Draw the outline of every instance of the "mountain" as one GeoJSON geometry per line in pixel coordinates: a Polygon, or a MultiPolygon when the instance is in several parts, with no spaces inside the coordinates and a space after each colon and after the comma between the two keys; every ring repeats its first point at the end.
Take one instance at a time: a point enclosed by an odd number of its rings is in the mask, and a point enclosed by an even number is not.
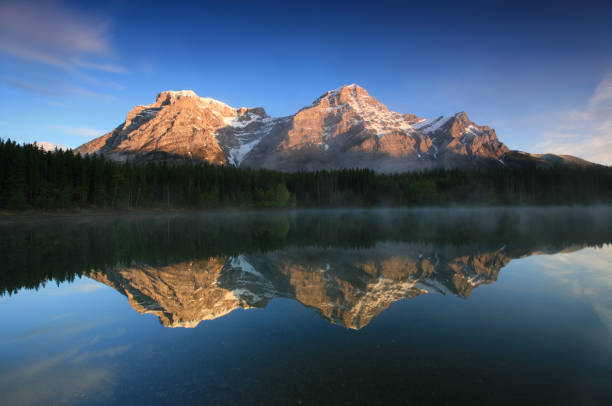
{"type": "Polygon", "coordinates": [[[57,150],[68,150],[69,148],[65,146],[56,144],[50,142],[44,141],[39,141],[41,142],[36,142],[36,145],[46,151],[50,151],[51,152],[57,150]]]}
{"type": "Polygon", "coordinates": [[[352,168],[371,168],[380,172],[395,172],[442,168],[462,168],[548,166],[561,164],[586,165],[590,163],[571,156],[535,155],[510,150],[500,141],[492,128],[474,124],[463,111],[449,117],[442,116],[428,120],[412,114],[401,114],[390,110],[361,87],[353,84],[327,92],[292,116],[277,118],[269,117],[263,108],[235,108],[214,99],[201,97],[189,90],[161,92],[153,104],[137,106],[129,112],[125,121],[111,132],[79,147],[76,151],[82,154],[101,154],[113,160],[134,162],[161,161],[176,163],[197,161],[220,165],[273,169],[285,171],[352,168]]]}
{"type": "Polygon", "coordinates": [[[193,91],[168,91],[158,94],[155,104],[137,106],[128,113],[126,121],[109,133],[79,147],[76,151],[82,154],[102,154],[113,160],[138,162],[155,161],[165,161],[173,163],[200,161],[218,165],[239,165],[255,145],[268,136],[280,125],[289,121],[289,118],[279,119],[270,118],[263,108],[233,108],[222,102],[209,98],[198,97],[193,91]]]}
{"type": "MultiPolygon", "coordinates": [[[[402,243],[382,242],[370,248],[357,250],[340,248],[294,247],[263,253],[213,257],[206,259],[176,263],[158,267],[136,263],[89,271],[87,276],[112,287],[126,296],[131,306],[139,312],[156,315],[165,327],[195,327],[202,321],[219,318],[237,309],[263,308],[274,298],[294,299],[313,309],[330,322],[352,329],[361,329],[394,302],[433,292],[467,298],[478,285],[494,283],[500,272],[512,259],[540,253],[560,252],[558,248],[544,248],[534,251],[504,246],[495,250],[479,249],[469,245],[456,246],[421,243],[402,243]]],[[[580,246],[567,246],[569,251],[581,248],[580,246]]]]}

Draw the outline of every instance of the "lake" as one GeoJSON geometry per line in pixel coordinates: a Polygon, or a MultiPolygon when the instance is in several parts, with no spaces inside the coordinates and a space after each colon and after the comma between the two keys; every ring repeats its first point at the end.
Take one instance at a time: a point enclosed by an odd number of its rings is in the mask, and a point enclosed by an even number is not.
{"type": "Polygon", "coordinates": [[[0,391],[3,404],[202,404],[293,405],[502,404],[607,405],[612,395],[612,234],[612,208],[576,208],[276,211],[101,215],[0,218],[0,391]]]}

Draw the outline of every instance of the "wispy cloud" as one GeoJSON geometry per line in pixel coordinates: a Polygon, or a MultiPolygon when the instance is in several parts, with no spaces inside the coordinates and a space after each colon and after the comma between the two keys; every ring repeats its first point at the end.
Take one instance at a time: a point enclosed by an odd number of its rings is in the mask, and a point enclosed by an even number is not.
{"type": "Polygon", "coordinates": [[[612,70],[604,76],[583,108],[568,111],[558,116],[551,130],[545,133],[534,147],[539,152],[546,152],[575,155],[592,161],[612,166],[612,70]]]}
{"type": "Polygon", "coordinates": [[[0,81],[12,87],[27,91],[27,92],[40,94],[45,95],[58,95],[58,92],[30,83],[14,79],[4,77],[0,77],[0,81]]]}
{"type": "Polygon", "coordinates": [[[93,91],[80,87],[73,86],[65,89],[66,93],[97,99],[100,99],[106,101],[113,101],[118,99],[114,96],[104,93],[93,91]]]}
{"type": "Polygon", "coordinates": [[[60,130],[65,133],[78,136],[90,138],[97,137],[105,133],[105,131],[86,127],[78,127],[59,125],[54,125],[49,128],[60,130]]]}
{"type": "Polygon", "coordinates": [[[51,106],[55,107],[59,107],[63,108],[67,107],[67,104],[58,101],[48,100],[39,100],[42,102],[51,106]]]}
{"type": "MultiPolygon", "coordinates": [[[[49,96],[76,95],[101,100],[108,102],[118,100],[115,96],[108,94],[94,91],[78,86],[63,85],[63,86],[57,88],[49,88],[30,82],[4,77],[0,77],[0,82],[12,87],[33,93],[49,96]]],[[[116,90],[124,90],[121,85],[114,82],[108,82],[107,86],[114,88],[116,90]]],[[[62,103],[55,103],[56,106],[62,105],[62,103]]]]}
{"type": "Polygon", "coordinates": [[[95,69],[112,73],[121,74],[129,73],[126,68],[116,65],[111,64],[97,63],[76,59],[72,60],[74,65],[85,68],[95,69]]]}
{"type": "Polygon", "coordinates": [[[612,106],[612,69],[598,85],[593,95],[589,101],[589,106],[596,106],[602,104],[608,104],[609,107],[612,106]]]}
{"type": "Polygon", "coordinates": [[[0,38],[0,52],[35,62],[42,63],[50,65],[67,70],[73,70],[72,66],[64,61],[46,52],[33,49],[27,49],[16,43],[0,38]]]}
{"type": "Polygon", "coordinates": [[[79,68],[103,71],[113,73],[127,73],[127,69],[116,64],[93,62],[87,58],[109,58],[113,52],[110,43],[109,24],[106,20],[74,12],[59,6],[53,2],[2,2],[0,6],[0,52],[37,63],[42,63],[73,72],[79,68]]]}

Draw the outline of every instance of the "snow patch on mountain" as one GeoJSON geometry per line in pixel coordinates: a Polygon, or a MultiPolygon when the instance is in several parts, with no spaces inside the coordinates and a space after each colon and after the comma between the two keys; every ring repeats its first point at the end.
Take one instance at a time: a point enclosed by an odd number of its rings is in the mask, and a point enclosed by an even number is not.
{"type": "Polygon", "coordinates": [[[167,93],[171,95],[183,97],[196,97],[194,98],[200,97],[192,90],[181,90],[179,91],[169,90],[165,92],[162,93],[167,93]]]}
{"type": "Polygon", "coordinates": [[[236,166],[239,166],[246,156],[262,139],[256,139],[252,141],[241,145],[239,147],[230,149],[229,155],[228,159],[230,163],[236,166]]]}
{"type": "Polygon", "coordinates": [[[245,257],[244,255],[239,255],[239,256],[231,258],[230,265],[235,268],[239,268],[244,272],[250,273],[255,275],[259,277],[263,277],[261,273],[254,268],[248,261],[245,257]]]}
{"type": "Polygon", "coordinates": [[[224,108],[228,109],[235,110],[235,109],[225,103],[215,99],[208,97],[199,97],[198,95],[198,100],[200,104],[201,107],[210,107],[211,105],[215,105],[224,108]]]}
{"type": "Polygon", "coordinates": [[[472,124],[465,128],[465,129],[463,132],[463,134],[471,134],[477,136],[481,135],[480,129],[476,126],[472,124]]]}
{"type": "Polygon", "coordinates": [[[434,119],[424,119],[416,123],[413,123],[412,126],[415,129],[423,133],[427,134],[432,133],[436,131],[450,120],[451,117],[441,116],[434,119]]]}
{"type": "Polygon", "coordinates": [[[248,113],[244,115],[227,121],[227,127],[233,129],[233,143],[225,146],[228,148],[227,153],[228,163],[236,166],[240,165],[251,151],[258,145],[261,140],[269,134],[275,125],[287,119],[288,118],[279,118],[265,117],[252,113],[248,113]]]}
{"type": "Polygon", "coordinates": [[[253,123],[259,122],[263,124],[267,124],[273,122],[275,119],[271,117],[263,117],[259,115],[252,113],[247,113],[242,116],[236,117],[230,120],[227,125],[236,128],[241,129],[246,127],[253,123]]]}

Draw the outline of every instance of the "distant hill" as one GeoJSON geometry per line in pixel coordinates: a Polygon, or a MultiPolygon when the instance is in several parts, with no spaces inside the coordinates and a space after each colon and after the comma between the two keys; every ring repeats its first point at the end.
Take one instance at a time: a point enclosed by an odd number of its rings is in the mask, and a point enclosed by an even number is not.
{"type": "Polygon", "coordinates": [[[63,150],[68,150],[69,148],[65,146],[56,144],[49,142],[44,141],[36,142],[36,144],[44,150],[46,151],[63,150]]]}

